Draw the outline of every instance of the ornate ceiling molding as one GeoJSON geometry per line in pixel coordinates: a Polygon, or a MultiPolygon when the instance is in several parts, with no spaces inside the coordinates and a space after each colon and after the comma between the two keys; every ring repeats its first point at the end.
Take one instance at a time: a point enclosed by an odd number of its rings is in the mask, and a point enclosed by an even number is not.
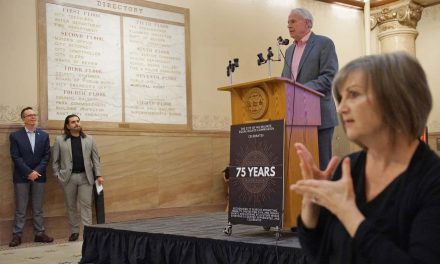
{"type": "MultiPolygon", "coordinates": [[[[364,0],[320,0],[318,1],[329,3],[339,4],[353,8],[359,9],[363,9],[364,7],[364,0]]],[[[370,0],[370,7],[373,8],[383,6],[392,3],[400,1],[398,0],[370,0]]],[[[440,0],[412,0],[416,3],[424,7],[440,4],[440,0]]]]}
{"type": "Polygon", "coordinates": [[[387,27],[394,27],[399,25],[402,26],[406,26],[415,29],[419,20],[420,20],[422,14],[423,8],[422,6],[412,1],[408,1],[395,6],[388,6],[382,9],[378,12],[372,15],[370,19],[370,23],[371,29],[379,25],[380,26],[382,25],[381,31],[387,30],[387,27]],[[388,24],[388,26],[383,25],[385,24],[388,24]]]}
{"type": "MultiPolygon", "coordinates": [[[[337,4],[354,8],[359,9],[363,9],[364,7],[364,0],[320,0],[318,1],[324,2],[337,4]]],[[[387,4],[398,1],[399,0],[370,0],[370,7],[374,8],[375,7],[387,4]]]]}

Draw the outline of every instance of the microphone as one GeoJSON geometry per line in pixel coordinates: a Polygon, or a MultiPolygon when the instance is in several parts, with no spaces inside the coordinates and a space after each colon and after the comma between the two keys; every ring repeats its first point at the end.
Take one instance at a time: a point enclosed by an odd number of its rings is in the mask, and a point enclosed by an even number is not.
{"type": "Polygon", "coordinates": [[[229,77],[231,73],[235,71],[236,70],[234,69],[239,67],[239,58],[235,58],[231,60],[230,59],[227,67],[226,66],[227,72],[227,76],[229,77]]]}
{"type": "Polygon", "coordinates": [[[230,59],[226,68],[226,74],[230,79],[230,83],[232,86],[232,74],[235,70],[235,69],[239,67],[239,58],[235,58],[231,60],[230,59]]]}
{"type": "Polygon", "coordinates": [[[280,35],[277,39],[279,45],[288,45],[289,43],[289,39],[283,39],[280,35]]]}
{"type": "Polygon", "coordinates": [[[238,68],[239,66],[239,58],[234,58],[233,61],[234,66],[238,68]]]}
{"type": "Polygon", "coordinates": [[[260,65],[266,63],[266,60],[264,58],[262,53],[258,53],[257,56],[258,58],[257,63],[259,67],[260,65]]]}
{"type": "Polygon", "coordinates": [[[272,60],[272,58],[274,55],[272,51],[272,49],[270,46],[267,50],[267,60],[272,60]]]}

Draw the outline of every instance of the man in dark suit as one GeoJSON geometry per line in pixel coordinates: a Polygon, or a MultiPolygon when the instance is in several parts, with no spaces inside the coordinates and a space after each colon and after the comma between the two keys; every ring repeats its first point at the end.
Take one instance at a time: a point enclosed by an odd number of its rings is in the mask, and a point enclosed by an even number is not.
{"type": "Polygon", "coordinates": [[[314,34],[311,30],[313,23],[313,18],[311,14],[308,10],[301,8],[292,9],[288,19],[288,27],[290,35],[295,41],[286,51],[286,60],[281,77],[289,78],[323,94],[325,96],[320,99],[321,117],[321,124],[318,128],[318,140],[320,165],[320,169],[324,170],[332,156],[332,140],[334,128],[338,123],[335,104],[333,99],[331,87],[333,79],[338,70],[338,61],[333,41],[327,37],[314,34]]]}
{"type": "Polygon", "coordinates": [[[8,246],[13,247],[20,245],[22,232],[25,222],[26,211],[29,199],[29,195],[31,195],[33,224],[35,232],[34,242],[52,243],[53,238],[46,235],[43,223],[43,209],[44,187],[46,180],[46,167],[50,158],[50,143],[48,134],[42,130],[37,128],[37,116],[31,107],[26,107],[21,112],[21,117],[24,122],[24,128],[10,134],[10,153],[14,166],[13,179],[16,203],[16,207],[13,231],[13,238],[8,246]]]}

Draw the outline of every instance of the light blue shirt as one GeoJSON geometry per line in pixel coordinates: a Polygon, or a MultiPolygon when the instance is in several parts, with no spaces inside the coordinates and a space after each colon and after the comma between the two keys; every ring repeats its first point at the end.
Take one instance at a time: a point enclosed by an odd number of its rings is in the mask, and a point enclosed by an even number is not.
{"type": "Polygon", "coordinates": [[[34,152],[35,144],[35,139],[36,129],[35,129],[32,131],[31,131],[26,128],[24,129],[26,130],[30,143],[32,148],[32,152],[34,152]]]}

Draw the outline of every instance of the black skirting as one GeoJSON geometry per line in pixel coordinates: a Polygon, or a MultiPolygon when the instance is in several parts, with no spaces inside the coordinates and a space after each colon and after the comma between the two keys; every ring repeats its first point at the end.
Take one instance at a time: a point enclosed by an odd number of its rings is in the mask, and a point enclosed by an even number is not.
{"type": "Polygon", "coordinates": [[[264,230],[260,227],[253,226],[235,225],[231,236],[226,236],[222,232],[227,220],[225,213],[202,216],[177,217],[140,220],[122,223],[88,226],[84,227],[84,237],[81,263],[131,264],[140,263],[155,263],[159,264],[172,263],[198,263],[202,264],[233,263],[303,263],[303,255],[296,238],[291,234],[283,234],[280,240],[276,241],[274,232],[264,230]]]}

